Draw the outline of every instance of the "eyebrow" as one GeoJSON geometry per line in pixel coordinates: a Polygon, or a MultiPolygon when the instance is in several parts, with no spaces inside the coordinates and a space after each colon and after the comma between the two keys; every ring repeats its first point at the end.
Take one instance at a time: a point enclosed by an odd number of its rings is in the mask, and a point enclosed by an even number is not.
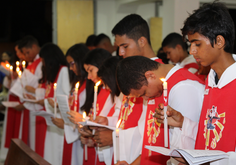
{"type": "Polygon", "coordinates": [[[87,73],[90,67],[89,65],[88,68],[86,69],[87,73]]]}
{"type": "Polygon", "coordinates": [[[188,40],[186,41],[191,43],[196,41],[200,41],[201,40],[195,39],[194,39],[190,41],[187,39],[188,40]]]}
{"type": "Polygon", "coordinates": [[[127,44],[128,43],[123,43],[118,46],[123,46],[127,44]]]}

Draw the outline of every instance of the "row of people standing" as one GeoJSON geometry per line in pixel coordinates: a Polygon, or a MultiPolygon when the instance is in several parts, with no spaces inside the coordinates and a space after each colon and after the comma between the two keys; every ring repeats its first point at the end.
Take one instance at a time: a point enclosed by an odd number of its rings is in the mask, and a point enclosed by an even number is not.
{"type": "MultiPolygon", "coordinates": [[[[101,49],[96,49],[91,51],[83,44],[77,44],[71,47],[67,52],[65,57],[61,50],[57,45],[50,43],[44,45],[40,48],[35,38],[31,36],[27,36],[20,41],[18,47],[23,53],[28,64],[27,68],[24,69],[21,78],[17,79],[10,90],[8,101],[18,101],[20,104],[14,107],[8,107],[6,111],[6,116],[4,124],[4,133],[2,137],[1,156],[4,157],[10,144],[11,138],[20,138],[36,152],[52,164],[82,164],[83,158],[83,150],[78,131],[63,121],[58,111],[56,116],[50,119],[53,124],[48,124],[43,114],[50,114],[54,108],[54,95],[63,95],[68,96],[69,105],[71,110],[70,114],[72,120],[73,114],[81,116],[82,108],[89,116],[93,103],[93,88],[94,84],[98,79],[97,74],[98,68],[102,65],[103,61],[112,56],[108,51],[101,49]],[[80,82],[78,93],[78,102],[76,102],[78,114],[74,111],[75,98],[74,94],[76,82],[80,82]],[[19,97],[17,89],[23,86],[22,95],[19,97]],[[69,73],[67,62],[72,73],[69,73]],[[55,82],[57,84],[56,91],[54,89],[55,82]],[[31,79],[36,79],[38,82],[31,81],[31,79]],[[32,104],[31,100],[38,100],[32,104]],[[29,98],[31,101],[24,100],[29,98]]],[[[99,87],[98,104],[99,114],[105,116],[114,114],[114,99],[117,94],[111,92],[104,87],[99,87]]],[[[109,77],[105,72],[103,77],[109,77]]],[[[113,57],[118,61],[118,57],[113,57]]],[[[107,81],[106,78],[103,83],[107,81]]]]}

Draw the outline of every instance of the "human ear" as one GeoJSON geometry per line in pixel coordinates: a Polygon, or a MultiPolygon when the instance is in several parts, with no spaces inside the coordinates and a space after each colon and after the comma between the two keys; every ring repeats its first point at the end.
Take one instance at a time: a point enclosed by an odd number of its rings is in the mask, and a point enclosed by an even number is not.
{"type": "Polygon", "coordinates": [[[156,77],[153,71],[146,71],[145,74],[145,76],[147,80],[150,79],[155,79],[156,77]]]}
{"type": "Polygon", "coordinates": [[[223,36],[222,35],[218,35],[216,38],[216,46],[220,49],[224,47],[225,45],[225,40],[223,36]]]}
{"type": "Polygon", "coordinates": [[[144,47],[146,45],[147,41],[147,39],[146,38],[142,36],[143,37],[141,37],[138,39],[138,43],[140,47],[144,47]]]}

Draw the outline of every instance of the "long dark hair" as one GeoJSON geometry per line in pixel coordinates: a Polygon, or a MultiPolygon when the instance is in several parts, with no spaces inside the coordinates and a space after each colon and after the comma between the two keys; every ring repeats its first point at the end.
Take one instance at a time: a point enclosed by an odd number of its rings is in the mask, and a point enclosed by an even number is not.
{"type": "Polygon", "coordinates": [[[83,60],[85,56],[89,51],[89,50],[84,44],[80,43],[81,44],[76,44],[69,48],[66,54],[66,58],[67,56],[71,56],[73,59],[75,63],[77,70],[78,75],[76,75],[72,73],[70,75],[70,80],[72,87],[73,88],[78,80],[82,86],[82,84],[83,84],[86,79],[87,75],[87,73],[84,68],[83,65],[83,60]]]}
{"type": "MultiPolygon", "coordinates": [[[[104,61],[105,60],[110,57],[111,57],[111,54],[107,51],[103,49],[97,48],[98,49],[94,49],[89,52],[88,53],[85,57],[84,60],[84,64],[88,64],[96,66],[97,68],[101,68],[100,67],[104,61]]],[[[84,104],[81,108],[83,110],[85,110],[88,115],[92,106],[93,101],[94,85],[95,85],[93,81],[89,80],[87,80],[86,85],[86,100],[84,104]]],[[[99,89],[100,91],[100,88],[99,89]]]]}
{"type": "Polygon", "coordinates": [[[39,53],[39,54],[43,61],[44,65],[43,64],[42,69],[43,76],[39,81],[40,83],[51,82],[49,83],[54,83],[58,73],[61,66],[67,66],[66,58],[65,57],[61,49],[56,45],[52,43],[46,43],[41,49],[39,53]]]}
{"type": "Polygon", "coordinates": [[[113,56],[115,57],[111,57],[104,61],[101,67],[99,68],[98,75],[102,80],[104,84],[108,86],[111,91],[112,100],[114,103],[114,100],[115,96],[119,96],[120,92],[120,91],[117,85],[116,80],[116,69],[117,65],[120,60],[121,59],[117,56],[113,56]]]}

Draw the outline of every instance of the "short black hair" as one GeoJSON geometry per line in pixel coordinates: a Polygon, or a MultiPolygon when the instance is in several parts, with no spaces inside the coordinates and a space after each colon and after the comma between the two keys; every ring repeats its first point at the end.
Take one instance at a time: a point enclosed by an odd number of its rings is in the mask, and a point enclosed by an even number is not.
{"type": "Polygon", "coordinates": [[[150,46],[151,46],[150,35],[149,28],[147,23],[140,15],[136,14],[130,14],[122,19],[122,20],[118,22],[112,30],[112,34],[116,35],[120,35],[121,36],[125,35],[129,38],[134,40],[135,42],[139,41],[137,40],[142,37],[142,36],[146,38],[150,46]]]}
{"type": "Polygon", "coordinates": [[[104,39],[110,40],[110,39],[106,34],[102,33],[100,34],[95,38],[94,42],[94,46],[98,46],[104,39]]]}
{"type": "Polygon", "coordinates": [[[188,43],[184,42],[182,35],[179,34],[174,32],[175,33],[171,33],[166,36],[162,42],[162,47],[166,47],[166,46],[171,48],[175,48],[177,46],[175,45],[179,45],[184,49],[182,50],[187,51],[187,44],[188,43]]]}
{"type": "Polygon", "coordinates": [[[25,47],[26,48],[32,48],[32,44],[33,46],[34,44],[38,46],[39,46],[38,40],[34,37],[30,35],[29,35],[27,36],[26,36],[20,40],[17,44],[19,49],[21,49],[25,47]]]}
{"type": "Polygon", "coordinates": [[[182,30],[183,37],[185,38],[187,34],[193,34],[197,32],[198,33],[204,36],[209,39],[212,46],[213,47],[216,42],[216,38],[219,34],[223,36],[225,40],[225,44],[224,51],[229,53],[233,53],[233,48],[235,36],[235,32],[234,23],[225,5],[216,1],[214,2],[209,4],[205,4],[198,9],[194,11],[192,15],[191,15],[186,19],[184,23],[184,27],[180,30],[182,30]]]}
{"type": "Polygon", "coordinates": [[[114,98],[115,96],[119,96],[120,92],[120,91],[117,85],[116,80],[116,69],[117,65],[120,60],[121,59],[117,56],[113,56],[105,60],[100,68],[99,67],[98,75],[102,80],[104,84],[108,86],[111,91],[110,94],[111,92],[112,99],[114,103],[114,98]]]}
{"type": "Polygon", "coordinates": [[[160,63],[157,62],[150,59],[146,57],[140,56],[131,56],[133,57],[128,57],[120,61],[117,67],[116,76],[118,85],[121,92],[125,95],[129,95],[131,90],[132,89],[137,90],[141,89],[142,86],[148,84],[145,74],[148,71],[158,70],[160,63]]]}
{"type": "Polygon", "coordinates": [[[90,35],[87,37],[85,45],[88,47],[89,46],[94,46],[94,41],[96,37],[96,36],[97,35],[93,34],[91,35],[90,35]]]}

